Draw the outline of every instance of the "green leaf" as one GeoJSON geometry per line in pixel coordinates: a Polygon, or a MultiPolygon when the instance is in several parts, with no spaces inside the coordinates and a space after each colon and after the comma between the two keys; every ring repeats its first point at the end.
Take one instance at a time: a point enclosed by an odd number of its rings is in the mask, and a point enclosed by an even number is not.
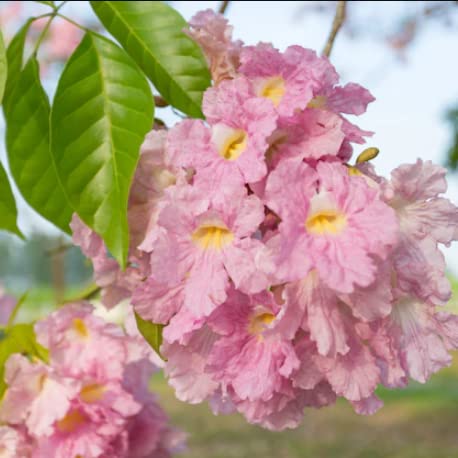
{"type": "Polygon", "coordinates": [[[35,0],[36,3],[38,3],[46,5],[54,9],[55,8],[55,4],[54,1],[45,1],[35,0]]]}
{"type": "Polygon", "coordinates": [[[66,232],[70,232],[69,225],[73,211],[61,185],[50,150],[49,126],[50,108],[48,98],[39,80],[39,67],[36,57],[31,57],[16,81],[13,92],[9,98],[9,106],[5,109],[6,127],[6,140],[9,163],[11,171],[17,185],[25,200],[40,214],[66,232]]]}
{"type": "Polygon", "coordinates": [[[160,348],[163,340],[162,332],[163,332],[164,325],[160,324],[156,324],[152,322],[142,319],[135,311],[135,315],[137,326],[139,331],[148,343],[162,359],[162,356],[160,352],[160,348]]]}
{"type": "Polygon", "coordinates": [[[147,132],[151,129],[153,121],[154,103],[149,84],[136,65],[124,51],[112,42],[102,37],[87,33],[65,67],[57,88],[51,115],[52,149],[58,172],[71,203],[82,220],[103,238],[111,253],[124,268],[126,261],[129,241],[128,237],[127,206],[129,190],[138,159],[140,147],[147,132]]]}
{"type": "Polygon", "coordinates": [[[188,25],[177,11],[164,3],[157,1],[91,1],[91,6],[106,28],[121,44],[142,69],[164,98],[173,106],[192,117],[202,117],[201,106],[203,92],[209,87],[211,82],[209,70],[201,50],[198,45],[183,33],[183,29],[188,25]]]}
{"type": "Polygon", "coordinates": [[[37,342],[34,331],[33,324],[19,324],[7,329],[0,329],[0,400],[3,395],[7,387],[4,379],[5,365],[8,359],[12,354],[19,353],[32,358],[37,358],[47,363],[49,359],[48,351],[37,342]]]}
{"type": "Polygon", "coordinates": [[[7,175],[1,163],[0,164],[0,228],[15,234],[22,238],[23,236],[17,225],[17,210],[15,201],[7,175]]]}
{"type": "Polygon", "coordinates": [[[4,113],[6,111],[15,86],[19,78],[23,64],[23,58],[25,42],[28,30],[33,21],[29,19],[13,38],[8,47],[7,51],[8,73],[3,102],[4,113]]]}
{"type": "Polygon", "coordinates": [[[0,104],[1,104],[5,87],[7,75],[7,63],[6,52],[3,39],[3,36],[0,29],[0,104]]]}

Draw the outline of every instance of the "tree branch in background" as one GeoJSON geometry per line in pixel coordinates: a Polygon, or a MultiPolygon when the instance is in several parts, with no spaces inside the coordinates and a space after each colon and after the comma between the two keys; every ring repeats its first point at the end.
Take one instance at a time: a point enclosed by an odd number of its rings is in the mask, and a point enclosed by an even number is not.
{"type": "Polygon", "coordinates": [[[67,244],[60,244],[54,248],[45,251],[45,254],[48,256],[53,256],[60,253],[68,250],[74,247],[75,246],[69,243],[67,244]]]}
{"type": "Polygon", "coordinates": [[[229,5],[230,1],[226,0],[227,1],[222,1],[220,6],[218,10],[218,12],[223,15],[224,15],[229,5]]]}
{"type": "Polygon", "coordinates": [[[322,53],[322,55],[329,57],[331,53],[334,42],[339,31],[345,20],[346,14],[346,0],[338,0],[335,15],[330,33],[327,41],[322,53]]]}

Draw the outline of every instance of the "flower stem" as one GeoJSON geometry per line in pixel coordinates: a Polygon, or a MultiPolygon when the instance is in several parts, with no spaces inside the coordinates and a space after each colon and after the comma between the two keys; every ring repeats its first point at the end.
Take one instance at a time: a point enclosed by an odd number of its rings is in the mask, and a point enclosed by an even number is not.
{"type": "Polygon", "coordinates": [[[346,0],[339,0],[337,3],[336,11],[331,30],[327,41],[322,53],[322,55],[329,57],[331,53],[333,45],[337,35],[345,20],[346,14],[346,0]]]}
{"type": "Polygon", "coordinates": [[[226,0],[224,1],[222,1],[220,6],[218,10],[219,13],[223,15],[224,15],[229,5],[230,1],[226,0]]]}

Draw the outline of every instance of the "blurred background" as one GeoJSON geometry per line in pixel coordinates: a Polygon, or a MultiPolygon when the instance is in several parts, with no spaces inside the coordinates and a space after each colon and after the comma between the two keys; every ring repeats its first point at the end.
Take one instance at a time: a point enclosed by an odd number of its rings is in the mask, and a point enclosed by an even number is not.
{"type": "MultiPolygon", "coordinates": [[[[347,1],[347,18],[335,42],[331,57],[344,83],[352,81],[366,86],[377,99],[357,122],[360,127],[376,132],[367,146],[377,146],[382,151],[374,162],[379,172],[386,176],[400,163],[413,162],[419,157],[449,167],[449,189],[447,196],[458,205],[458,105],[458,1],[399,1],[393,2],[347,1]]],[[[379,394],[387,406],[373,417],[359,417],[343,402],[322,411],[308,411],[301,427],[292,432],[273,433],[248,425],[239,416],[213,417],[207,405],[191,406],[178,402],[164,380],[158,374],[152,383],[161,396],[161,402],[176,424],[190,433],[190,449],[182,457],[195,458],[261,457],[265,458],[332,457],[452,458],[458,455],[458,356],[454,365],[438,374],[427,385],[413,384],[403,391],[380,390],[379,394]]],[[[31,210],[15,189],[19,210],[19,227],[28,238],[25,242],[5,233],[0,233],[0,285],[15,295],[30,292],[18,320],[30,321],[45,314],[64,298],[74,298],[91,285],[91,267],[77,248],[71,247],[69,239],[31,210]]],[[[273,2],[231,1],[224,13],[234,27],[234,37],[250,45],[262,41],[271,42],[281,50],[294,43],[321,51],[327,38],[335,12],[336,2],[309,1],[273,2]]],[[[46,88],[52,97],[59,73],[81,36],[78,29],[56,19],[42,48],[42,73],[46,88]]],[[[30,1],[1,1],[0,6],[0,25],[7,42],[28,16],[47,13],[46,6],[30,1]]],[[[62,9],[62,13],[89,27],[98,28],[97,20],[86,2],[71,1],[62,9]]],[[[458,249],[457,244],[445,250],[454,294],[448,308],[458,313],[458,249]]],[[[198,10],[209,8],[218,9],[222,2],[208,1],[169,1],[187,20],[198,10]]],[[[155,114],[170,125],[178,119],[178,115],[167,108],[155,114]]],[[[7,166],[4,144],[4,123],[0,118],[0,160],[7,166]]],[[[38,22],[31,32],[31,38],[38,36],[44,25],[38,22]]],[[[355,147],[357,153],[364,147],[355,147]]]]}

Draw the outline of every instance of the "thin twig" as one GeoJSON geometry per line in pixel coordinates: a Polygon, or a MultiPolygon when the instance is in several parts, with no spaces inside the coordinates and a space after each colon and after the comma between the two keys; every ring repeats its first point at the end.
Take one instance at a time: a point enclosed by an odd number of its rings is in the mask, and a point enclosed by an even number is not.
{"type": "Polygon", "coordinates": [[[105,39],[107,38],[95,31],[80,24],[68,17],[59,13],[58,12],[57,16],[65,20],[81,30],[87,33],[89,33],[100,38],[105,39]]]}
{"type": "Polygon", "coordinates": [[[75,245],[69,244],[59,244],[59,245],[53,248],[46,251],[45,252],[46,255],[51,256],[57,255],[70,249],[75,245]]]}
{"type": "Polygon", "coordinates": [[[39,49],[42,42],[46,36],[50,27],[51,24],[56,15],[56,14],[55,10],[53,13],[50,13],[49,18],[46,24],[38,38],[36,43],[35,46],[33,54],[37,55],[39,49]]]}
{"type": "Polygon", "coordinates": [[[226,0],[224,1],[222,1],[220,6],[218,10],[219,13],[223,15],[224,15],[229,5],[230,1],[226,0]]]}
{"type": "Polygon", "coordinates": [[[33,54],[37,55],[37,54],[42,42],[45,38],[51,25],[51,24],[55,17],[59,15],[59,12],[62,7],[68,2],[65,1],[56,7],[55,5],[51,8],[53,8],[53,12],[48,14],[37,17],[32,20],[34,20],[38,19],[42,17],[49,17],[49,18],[39,37],[38,38],[37,42],[36,42],[33,54]]]}
{"type": "Polygon", "coordinates": [[[327,41],[322,53],[322,55],[329,57],[331,53],[334,42],[339,31],[345,20],[346,14],[346,0],[339,0],[337,3],[336,11],[331,30],[327,41]]]}

